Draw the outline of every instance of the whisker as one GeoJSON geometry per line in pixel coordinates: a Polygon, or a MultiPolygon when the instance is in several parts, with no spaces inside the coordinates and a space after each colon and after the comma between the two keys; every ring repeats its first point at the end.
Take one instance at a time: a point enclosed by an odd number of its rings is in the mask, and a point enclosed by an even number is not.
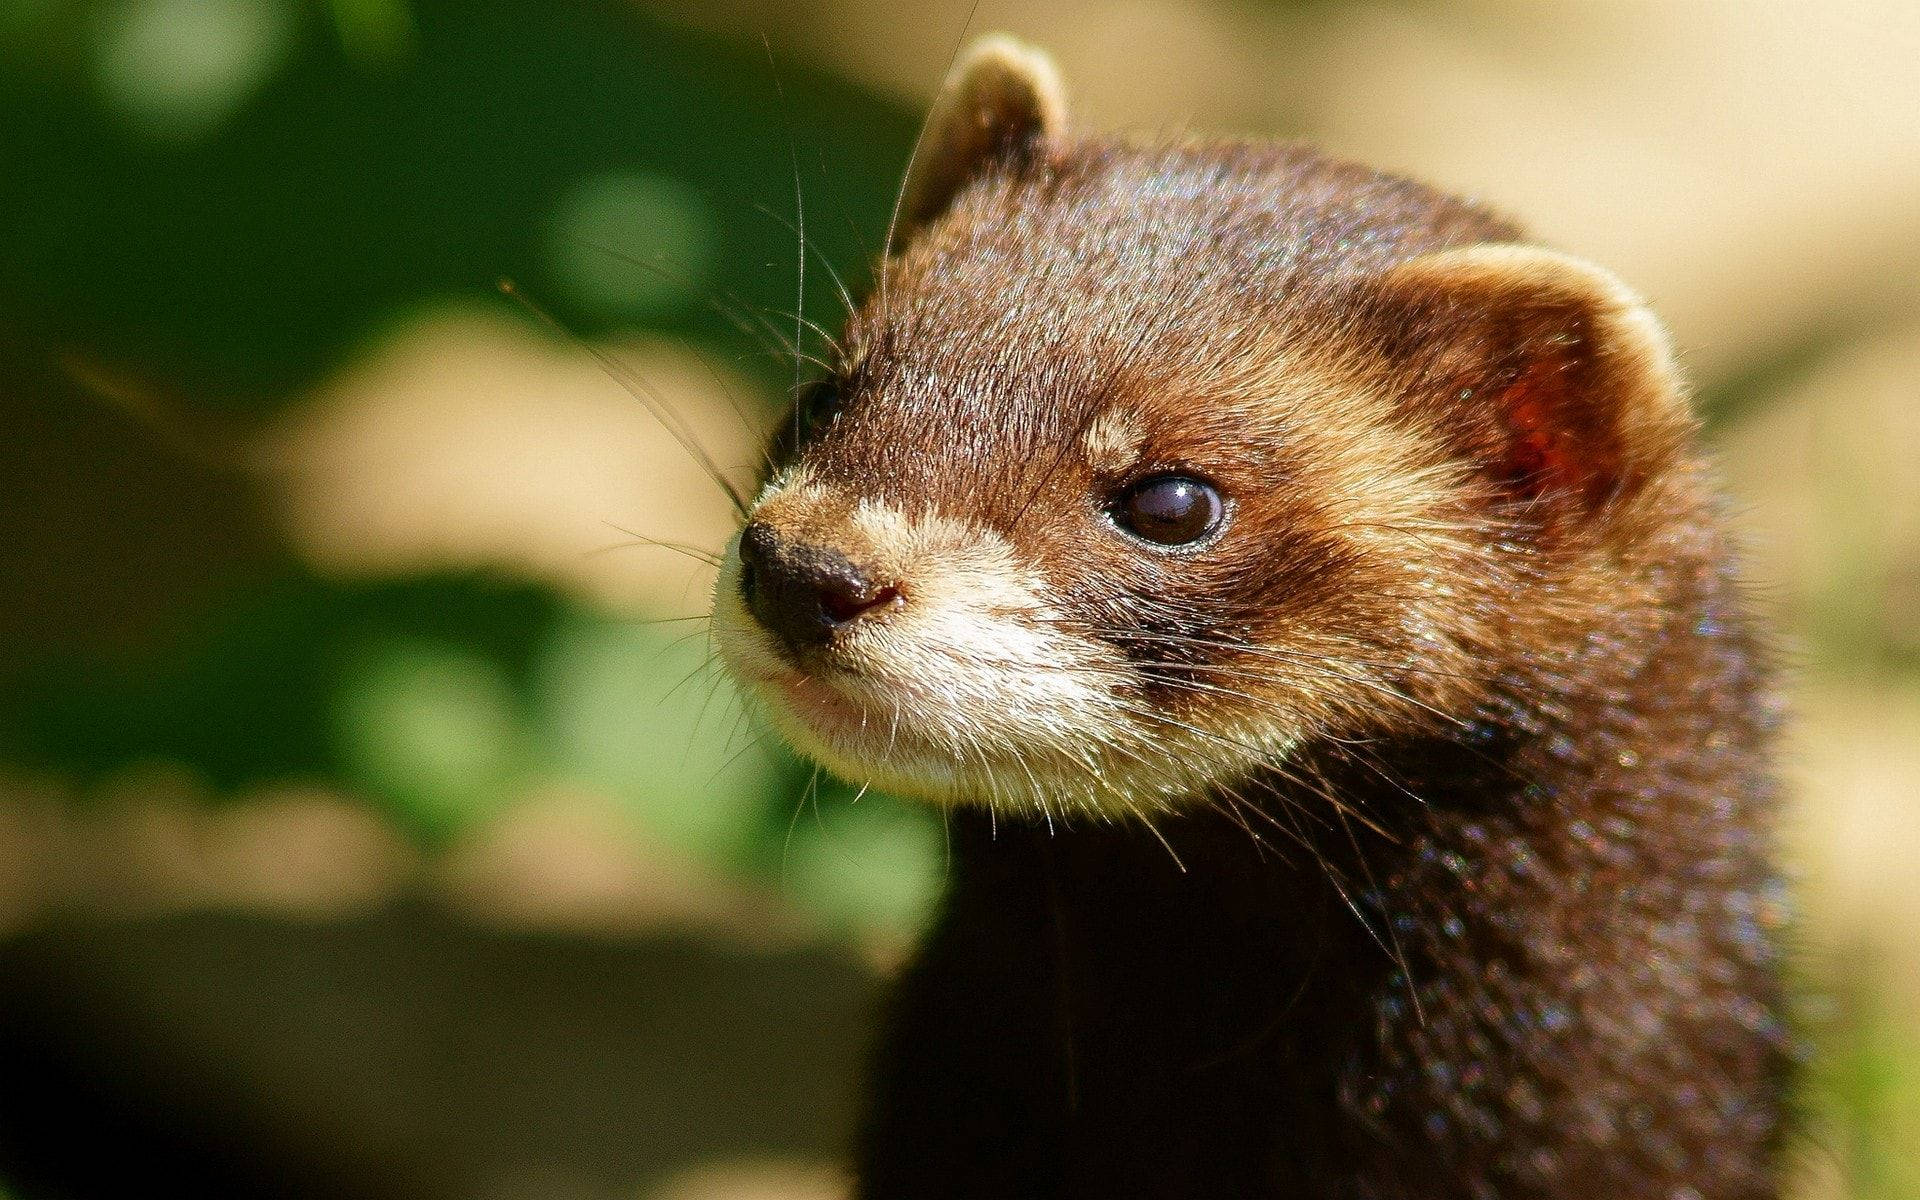
{"type": "Polygon", "coordinates": [[[1220,734],[1149,709],[1134,709],[1132,714],[1143,719],[1159,722],[1182,729],[1220,745],[1252,754],[1256,764],[1294,782],[1307,786],[1336,811],[1351,815],[1372,831],[1390,841],[1398,841],[1397,837],[1347,800],[1322,787],[1315,787],[1286,768],[1286,760],[1275,751],[1220,734]]]}
{"type": "Polygon", "coordinates": [[[817,763],[812,769],[807,783],[803,788],[791,815],[783,844],[781,870],[783,885],[787,880],[792,839],[801,813],[806,809],[809,796],[816,793],[822,769],[817,763]]]}
{"type": "MultiPolygon", "coordinates": [[[[688,671],[657,700],[656,704],[663,704],[701,673],[715,666],[715,660],[710,656],[705,658],[688,671]]],[[[673,640],[665,649],[672,649],[685,642],[689,638],[698,634],[697,630],[692,633],[673,640]]]]}
{"type": "MultiPolygon", "coordinates": [[[[833,374],[836,370],[835,364],[812,353],[801,350],[795,350],[784,356],[793,362],[796,367],[809,366],[824,374],[833,374]]],[[[797,382],[789,386],[793,389],[791,394],[797,395],[804,386],[804,371],[797,382]]]]}
{"type": "MultiPolygon", "coordinates": [[[[868,247],[868,238],[847,207],[841,189],[829,188],[829,196],[833,199],[835,208],[848,227],[854,245],[863,248],[868,247]]],[[[824,151],[816,145],[815,149],[822,179],[830,183],[834,177],[827,167],[824,151]]],[[[842,282],[840,291],[847,308],[847,315],[851,316],[858,308],[851,293],[842,282]]]]}
{"type": "Polygon", "coordinates": [[[747,314],[753,306],[736,292],[702,283],[686,272],[672,267],[659,256],[647,258],[584,237],[574,237],[577,243],[622,263],[652,272],[698,297],[708,308],[732,326],[743,336],[751,339],[765,349],[785,358],[792,348],[781,331],[768,327],[764,319],[757,326],[747,314]]]}
{"type": "Polygon", "coordinates": [[[678,415],[651,387],[610,353],[574,333],[523,293],[513,281],[504,279],[499,282],[501,292],[530,312],[544,325],[562,336],[593,357],[611,377],[648,410],[687,452],[727,497],[741,516],[748,515],[747,502],[724,474],[689,429],[682,425],[678,415]]]}
{"type": "MultiPolygon", "coordinates": [[[[777,331],[773,331],[773,342],[766,342],[762,328],[757,327],[736,309],[723,304],[712,288],[698,283],[684,272],[673,271],[660,262],[646,260],[634,255],[581,238],[582,244],[625,263],[655,272],[697,295],[711,310],[734,326],[741,334],[758,344],[772,356],[783,359],[793,351],[777,331]]],[[[705,354],[694,356],[726,400],[749,443],[760,445],[763,463],[770,473],[774,465],[766,446],[766,430],[749,415],[749,409],[733,386],[719,373],[705,354]]],[[[734,293],[723,291],[724,296],[746,308],[746,302],[734,293]]]]}
{"type": "Polygon", "coordinates": [[[1229,819],[1248,836],[1255,846],[1257,854],[1263,862],[1266,853],[1274,849],[1247,821],[1234,794],[1228,789],[1220,789],[1220,794],[1209,794],[1207,798],[1209,808],[1229,819]]]}
{"type": "Polygon", "coordinates": [[[802,324],[830,347],[837,356],[845,356],[837,337],[830,331],[815,321],[796,311],[781,309],[774,309],[772,314],[792,319],[802,324]]]}
{"type": "Polygon", "coordinates": [[[614,544],[586,552],[588,556],[595,557],[619,550],[642,546],[661,548],[681,553],[716,568],[722,565],[723,558],[714,552],[686,543],[648,537],[609,521],[605,521],[609,527],[632,538],[631,542],[614,544]]]}
{"type": "Polygon", "coordinates": [[[1179,871],[1183,874],[1187,873],[1187,868],[1174,848],[1151,818],[1135,804],[1129,803],[1128,808],[1165,850],[1179,871]]]}
{"type": "MultiPolygon", "coordinates": [[[[1143,629],[1133,626],[1105,625],[1076,618],[1040,618],[1047,624],[1071,632],[1222,650],[1254,656],[1288,661],[1327,662],[1365,666],[1438,678],[1454,679],[1481,684],[1493,683],[1498,675],[1465,673],[1424,666],[1417,663],[1362,657],[1355,654],[1331,654],[1266,646],[1255,643],[1212,638],[1186,637],[1143,629]]],[[[1197,669],[1216,670],[1220,669],[1207,664],[1194,664],[1197,669]]]]}
{"type": "Polygon", "coordinates": [[[1097,411],[1090,408],[1082,416],[1074,433],[1069,437],[1059,439],[1059,448],[1049,465],[1037,480],[1025,500],[1008,523],[1010,529],[1017,529],[1046,486],[1063,465],[1073,450],[1081,444],[1097,415],[1097,411]]]}
{"type": "MultiPolygon", "coordinates": [[[[881,251],[882,256],[879,280],[882,316],[889,317],[891,310],[888,301],[888,282],[900,215],[906,192],[906,187],[925,141],[934,109],[930,108],[920,124],[901,175],[901,182],[893,202],[881,251]]],[[[965,40],[979,9],[980,0],[974,0],[957,36],[942,74],[943,80],[950,75],[965,44],[965,40]]]]}
{"type": "MultiPolygon", "coordinates": [[[[817,262],[825,270],[840,296],[849,315],[857,307],[850,290],[828,256],[819,249],[817,242],[809,246],[817,262]]],[[[797,235],[799,229],[795,224],[764,203],[754,202],[753,207],[797,235]]],[[[815,323],[813,328],[831,341],[836,341],[815,323]]],[[[793,135],[790,125],[787,131],[791,150],[793,135]]]]}
{"type": "MultiPolygon", "coordinates": [[[[1293,653],[1279,648],[1183,637],[1128,629],[1115,634],[1152,641],[1205,648],[1225,649],[1255,657],[1309,664],[1312,671],[1326,678],[1337,678],[1390,696],[1415,707],[1458,727],[1468,727],[1472,722],[1426,703],[1400,689],[1382,681],[1331,669],[1323,664],[1340,660],[1332,656],[1311,656],[1293,653]]],[[[1224,669],[1195,663],[1195,669],[1204,670],[1224,669]]],[[[1389,669],[1406,669],[1401,667],[1378,664],[1389,669]]],[[[1351,660],[1364,665],[1365,660],[1351,660]]]]}
{"type": "MultiPolygon", "coordinates": [[[[711,677],[693,723],[693,729],[697,731],[703,724],[713,702],[727,681],[727,674],[723,671],[714,671],[711,677]]],[[[710,664],[713,660],[710,656],[707,660],[710,664]]]]}
{"type": "Polygon", "coordinates": [[[753,735],[741,748],[735,751],[717,767],[707,781],[707,786],[712,787],[723,774],[748,753],[765,746],[775,736],[771,730],[762,730],[753,735]]]}
{"type": "MultiPolygon", "coordinates": [[[[794,185],[795,213],[794,227],[797,237],[795,327],[795,352],[793,390],[795,396],[799,396],[804,380],[804,373],[800,352],[804,347],[804,319],[800,314],[805,306],[805,282],[807,255],[804,196],[796,147],[791,128],[787,128],[787,140],[794,185]]],[[[761,38],[781,110],[783,123],[786,118],[786,98],[769,40],[763,33],[761,38]]],[[[795,409],[795,437],[799,434],[799,411],[795,409]]]]}
{"type": "MultiPolygon", "coordinates": [[[[1391,945],[1389,957],[1396,965],[1407,991],[1418,1025],[1425,1026],[1425,1016],[1423,1006],[1413,980],[1410,962],[1402,945],[1391,912],[1384,912],[1386,936],[1391,945]]],[[[1369,892],[1375,895],[1382,894],[1363,851],[1351,827],[1342,815],[1342,825],[1369,892]]]]}

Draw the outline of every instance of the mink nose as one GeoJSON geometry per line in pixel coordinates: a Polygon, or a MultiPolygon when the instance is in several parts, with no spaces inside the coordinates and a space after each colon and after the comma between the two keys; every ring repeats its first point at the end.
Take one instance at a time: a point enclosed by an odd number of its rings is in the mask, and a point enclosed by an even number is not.
{"type": "Polygon", "coordinates": [[[759,622],[796,648],[826,644],[835,630],[899,599],[895,587],[877,583],[840,551],[784,539],[770,525],[752,521],[743,531],[738,551],[742,565],[740,585],[747,606],[759,622]]]}

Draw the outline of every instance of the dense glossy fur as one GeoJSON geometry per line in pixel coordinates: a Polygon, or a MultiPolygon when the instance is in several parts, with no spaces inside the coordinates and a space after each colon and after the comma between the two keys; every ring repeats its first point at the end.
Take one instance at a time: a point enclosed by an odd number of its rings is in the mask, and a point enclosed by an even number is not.
{"type": "Polygon", "coordinates": [[[1161,824],[1184,869],[1139,828],[1077,828],[1055,836],[1042,826],[956,813],[953,888],[938,927],[903,985],[878,1062],[880,1077],[862,1156],[866,1197],[1331,1197],[1377,1200],[1593,1197],[1758,1200],[1776,1196],[1784,1057],[1773,948],[1783,909],[1767,860],[1766,724],[1750,641],[1710,533],[1678,539],[1660,628],[1627,644],[1601,634],[1547,671],[1514,671],[1502,684],[1504,712],[1451,738],[1414,738],[1323,755],[1310,788],[1268,780],[1240,794],[1291,828],[1289,832],[1216,814],[1161,824]],[[1385,831],[1331,815],[1324,792],[1332,792],[1385,831]]]}
{"type": "Polygon", "coordinates": [[[881,285],[849,324],[843,358],[776,443],[777,474],[753,517],[795,543],[827,548],[901,590],[902,607],[821,648],[780,647],[745,619],[723,571],[718,629],[737,671],[765,671],[776,717],[824,759],[951,805],[952,886],[939,924],[903,982],[882,1047],[859,1170],[867,1198],[1324,1197],[1333,1200],[1770,1200],[1776,1196],[1785,1052],[1775,972],[1781,901],[1771,867],[1767,683],[1664,341],[1642,306],[1602,272],[1518,243],[1518,230],[1471,204],[1298,147],[1223,142],[1149,146],[1065,134],[1050,77],[1004,55],[951,92],[881,285]],[[1033,639],[1059,676],[1125,701],[1064,722],[1067,739],[1098,750],[1083,763],[1059,746],[1003,747],[1013,706],[1046,692],[992,687],[1020,663],[926,634],[915,608],[963,604],[968,579],[1017,599],[967,625],[1033,639]],[[1174,466],[1222,484],[1235,509],[1219,541],[1176,554],[1144,549],[1100,524],[1097,506],[1137,472],[1174,466]],[[999,556],[937,585],[906,549],[926,527],[999,556]],[[923,726],[951,741],[961,773],[922,780],[885,761],[923,726]],[[886,704],[948,674],[958,680],[939,719],[886,704]],[[802,708],[838,686],[845,730],[823,734],[802,708]]]}

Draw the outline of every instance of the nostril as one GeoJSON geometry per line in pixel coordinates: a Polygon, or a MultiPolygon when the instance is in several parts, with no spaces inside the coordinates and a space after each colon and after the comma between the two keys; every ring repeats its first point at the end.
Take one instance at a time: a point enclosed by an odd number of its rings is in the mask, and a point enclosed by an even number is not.
{"type": "Polygon", "coordinates": [[[795,649],[824,645],[837,629],[858,618],[902,599],[896,586],[875,584],[859,566],[836,548],[790,539],[757,520],[744,529],[738,545],[740,567],[737,585],[744,604],[759,623],[795,649]]]}
{"type": "Polygon", "coordinates": [[[821,584],[820,601],[823,612],[836,624],[844,624],[867,612],[891,603],[899,598],[898,589],[892,586],[874,587],[863,582],[833,580],[821,584]]]}

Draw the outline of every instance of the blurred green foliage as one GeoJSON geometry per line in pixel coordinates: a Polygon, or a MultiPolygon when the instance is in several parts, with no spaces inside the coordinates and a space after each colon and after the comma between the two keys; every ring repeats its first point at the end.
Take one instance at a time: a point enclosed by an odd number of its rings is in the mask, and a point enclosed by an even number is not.
{"type": "MultiPolygon", "coordinates": [[[[509,277],[581,334],[658,334],[734,361],[772,403],[792,381],[791,364],[756,324],[792,331],[796,289],[795,175],[805,195],[810,261],[801,307],[829,326],[838,301],[824,262],[858,286],[880,237],[917,114],[755,45],[673,28],[618,0],[0,0],[0,405],[86,402],[42,387],[45,365],[73,353],[153,384],[194,411],[243,426],[290,408],[381,334],[423,312],[502,301],[495,283],[509,277]]],[[[0,764],[55,773],[87,793],[156,765],[188,773],[225,801],[278,781],[317,780],[378,806],[426,847],[445,846],[539,783],[578,784],[615,800],[662,839],[720,870],[778,880],[834,926],[900,931],[925,914],[942,865],[941,829],[928,814],[820,777],[748,727],[713,671],[698,623],[618,621],[543,587],[501,578],[428,573],[376,583],[321,577],[263,528],[241,567],[217,575],[186,604],[155,610],[137,638],[49,636],[26,619],[0,625],[0,764]]],[[[1827,1145],[1857,1195],[1882,1200],[1920,1195],[1908,1132],[1920,1127],[1920,1053],[1909,1020],[1863,990],[1819,1030],[1812,1106],[1830,1122],[1827,1145]]],[[[1849,665],[1886,663],[1871,562],[1845,563],[1821,593],[1815,654],[1849,665]]],[[[1723,427],[1852,333],[1807,330],[1766,360],[1708,385],[1702,401],[1723,427]]],[[[156,505],[167,547],[226,536],[190,504],[156,505]]],[[[0,506],[89,509],[18,477],[0,479],[0,506]]],[[[141,591],[138,558],[105,562],[78,587],[141,591]]],[[[68,562],[6,558],[8,591],[27,591],[68,562]]],[[[1826,502],[1854,514],[1878,503],[1840,479],[1826,502]]],[[[63,438],[83,417],[55,412],[42,423],[63,438]]],[[[126,513],[97,518],[144,529],[126,513]]]]}
{"type": "MultiPolygon", "coordinates": [[[[1,205],[9,215],[7,254],[0,256],[0,319],[17,328],[157,371],[201,402],[253,407],[290,399],[386,320],[435,298],[480,296],[511,276],[583,333],[626,325],[634,314],[607,303],[615,284],[633,281],[617,255],[657,256],[659,270],[701,286],[634,283],[652,329],[740,354],[739,335],[700,301],[708,290],[751,313],[791,309],[794,300],[793,159],[815,210],[808,237],[821,256],[857,275],[878,238],[913,128],[912,116],[845,83],[726,43],[656,23],[623,4],[530,5],[503,0],[333,4],[331,23],[291,0],[140,0],[112,5],[10,2],[0,23],[1,205]]],[[[815,270],[808,306],[832,304],[829,282],[815,270]]]]}
{"type": "Polygon", "coordinates": [[[1884,990],[1865,969],[1879,957],[1869,952],[1831,970],[1829,979],[1803,981],[1800,991],[1816,999],[1807,1024],[1812,1055],[1802,1103],[1807,1120],[1798,1153],[1830,1163],[1847,1183],[1846,1194],[1858,1200],[1903,1200],[1920,1194],[1920,1163],[1912,1152],[1912,1132],[1920,1127],[1920,1043],[1916,1043],[1910,1014],[1895,1010],[1884,990]]]}
{"type": "MultiPolygon", "coordinates": [[[[795,173],[809,209],[806,309],[824,317],[838,302],[823,262],[857,281],[882,228],[915,116],[856,87],[745,46],[666,26],[625,4],[455,0],[124,0],[112,4],[11,0],[0,7],[0,210],[9,213],[0,270],[0,333],[52,353],[76,352],[156,384],[200,413],[243,424],[287,408],[385,328],[447,302],[504,304],[494,285],[508,277],[582,335],[645,330],[726,357],[776,401],[792,378],[790,361],[738,324],[769,320],[790,331],[796,295],[795,173]]],[[[618,800],[660,836],[722,869],[779,875],[835,923],[900,930],[926,909],[938,863],[938,824],[876,796],[856,804],[743,724],[707,659],[703,625],[615,622],[534,584],[432,574],[373,584],[319,578],[284,550],[273,550],[204,603],[160,615],[157,635],[130,644],[25,644],[0,702],[0,758],[88,783],[158,763],[184,769],[224,797],[279,780],[317,779],[382,806],[426,845],[443,844],[541,781],[575,781],[618,800]]]]}

